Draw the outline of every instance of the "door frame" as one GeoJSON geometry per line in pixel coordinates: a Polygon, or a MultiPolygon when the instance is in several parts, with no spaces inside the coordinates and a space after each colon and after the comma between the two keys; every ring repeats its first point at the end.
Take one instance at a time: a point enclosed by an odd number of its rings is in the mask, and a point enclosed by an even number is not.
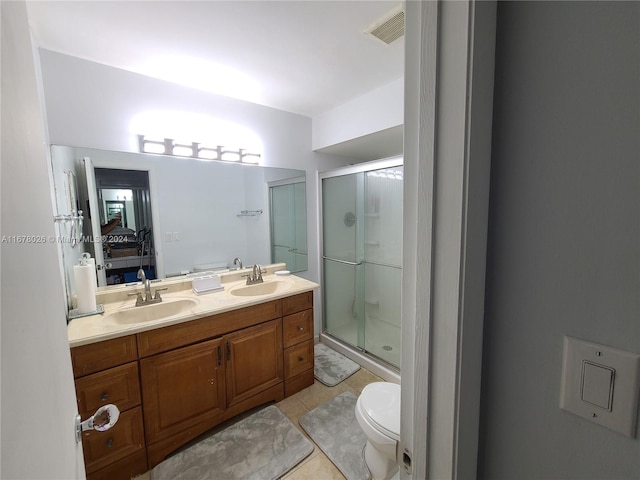
{"type": "MultiPolygon", "coordinates": [[[[161,242],[161,231],[159,207],[158,194],[156,186],[157,178],[157,170],[152,166],[138,167],[134,165],[128,164],[120,160],[109,160],[92,158],[93,167],[97,168],[117,170],[126,170],[147,172],[149,184],[149,199],[151,211],[152,232],[156,278],[165,278],[163,254],[163,245],[161,242]]],[[[79,148],[83,154],[85,149],[79,148]]]]}
{"type": "Polygon", "coordinates": [[[400,450],[401,478],[463,479],[476,477],[481,374],[485,271],[487,236],[496,15],[496,2],[460,1],[406,1],[405,102],[405,179],[403,243],[402,384],[402,405],[400,450]]]}

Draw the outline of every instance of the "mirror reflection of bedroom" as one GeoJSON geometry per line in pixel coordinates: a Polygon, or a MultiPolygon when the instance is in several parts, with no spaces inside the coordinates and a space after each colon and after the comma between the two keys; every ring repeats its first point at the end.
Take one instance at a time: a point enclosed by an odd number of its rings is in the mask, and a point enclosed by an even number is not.
{"type": "Polygon", "coordinates": [[[146,278],[151,279],[155,278],[155,265],[154,261],[151,212],[148,172],[142,171],[96,168],[95,173],[101,231],[106,269],[107,284],[110,285],[137,281],[137,272],[141,267],[145,272],[146,278]]]}

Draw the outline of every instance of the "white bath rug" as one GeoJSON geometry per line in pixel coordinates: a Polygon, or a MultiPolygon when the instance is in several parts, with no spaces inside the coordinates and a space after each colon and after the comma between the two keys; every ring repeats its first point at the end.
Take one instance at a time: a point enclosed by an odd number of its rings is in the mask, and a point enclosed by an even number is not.
{"type": "Polygon", "coordinates": [[[335,386],[359,370],[361,366],[339,353],[323,344],[319,343],[314,346],[314,375],[317,380],[328,386],[335,386]]]}
{"type": "Polygon", "coordinates": [[[370,475],[363,458],[363,450],[366,443],[366,437],[355,417],[355,407],[357,399],[351,392],[344,392],[328,402],[312,410],[300,418],[299,422],[302,427],[310,436],[313,440],[348,480],[368,480],[370,475]]]}
{"type": "Polygon", "coordinates": [[[151,480],[229,480],[233,479],[274,480],[279,478],[305,458],[313,451],[313,445],[289,420],[275,405],[263,409],[171,457],[154,467],[151,473],[151,480]]]}

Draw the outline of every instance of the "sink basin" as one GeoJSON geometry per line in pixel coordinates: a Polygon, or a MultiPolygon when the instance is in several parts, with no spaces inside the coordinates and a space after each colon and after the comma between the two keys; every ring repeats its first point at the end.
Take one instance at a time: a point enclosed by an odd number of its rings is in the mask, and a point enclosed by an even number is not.
{"type": "Polygon", "coordinates": [[[267,282],[251,285],[241,285],[230,289],[228,293],[234,296],[257,296],[277,293],[285,288],[285,282],[279,281],[271,281],[267,282]]]}
{"type": "Polygon", "coordinates": [[[198,301],[194,299],[178,299],[174,300],[163,300],[162,302],[145,306],[131,307],[117,311],[106,316],[105,320],[121,325],[135,324],[153,321],[167,318],[186,312],[197,305],[198,301]]]}

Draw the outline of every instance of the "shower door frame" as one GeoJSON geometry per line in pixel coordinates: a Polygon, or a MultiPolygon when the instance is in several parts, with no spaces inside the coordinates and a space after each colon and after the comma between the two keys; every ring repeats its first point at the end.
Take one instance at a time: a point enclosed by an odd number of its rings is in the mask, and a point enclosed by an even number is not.
{"type": "Polygon", "coordinates": [[[321,331],[320,336],[335,349],[362,365],[385,380],[399,382],[400,378],[400,369],[392,365],[380,358],[367,352],[360,347],[348,343],[326,331],[326,324],[324,306],[324,258],[323,195],[323,179],[337,177],[368,172],[388,168],[404,166],[404,159],[403,154],[382,159],[364,162],[323,172],[318,172],[318,226],[319,256],[319,275],[321,286],[322,303],[320,302],[321,331]]]}

